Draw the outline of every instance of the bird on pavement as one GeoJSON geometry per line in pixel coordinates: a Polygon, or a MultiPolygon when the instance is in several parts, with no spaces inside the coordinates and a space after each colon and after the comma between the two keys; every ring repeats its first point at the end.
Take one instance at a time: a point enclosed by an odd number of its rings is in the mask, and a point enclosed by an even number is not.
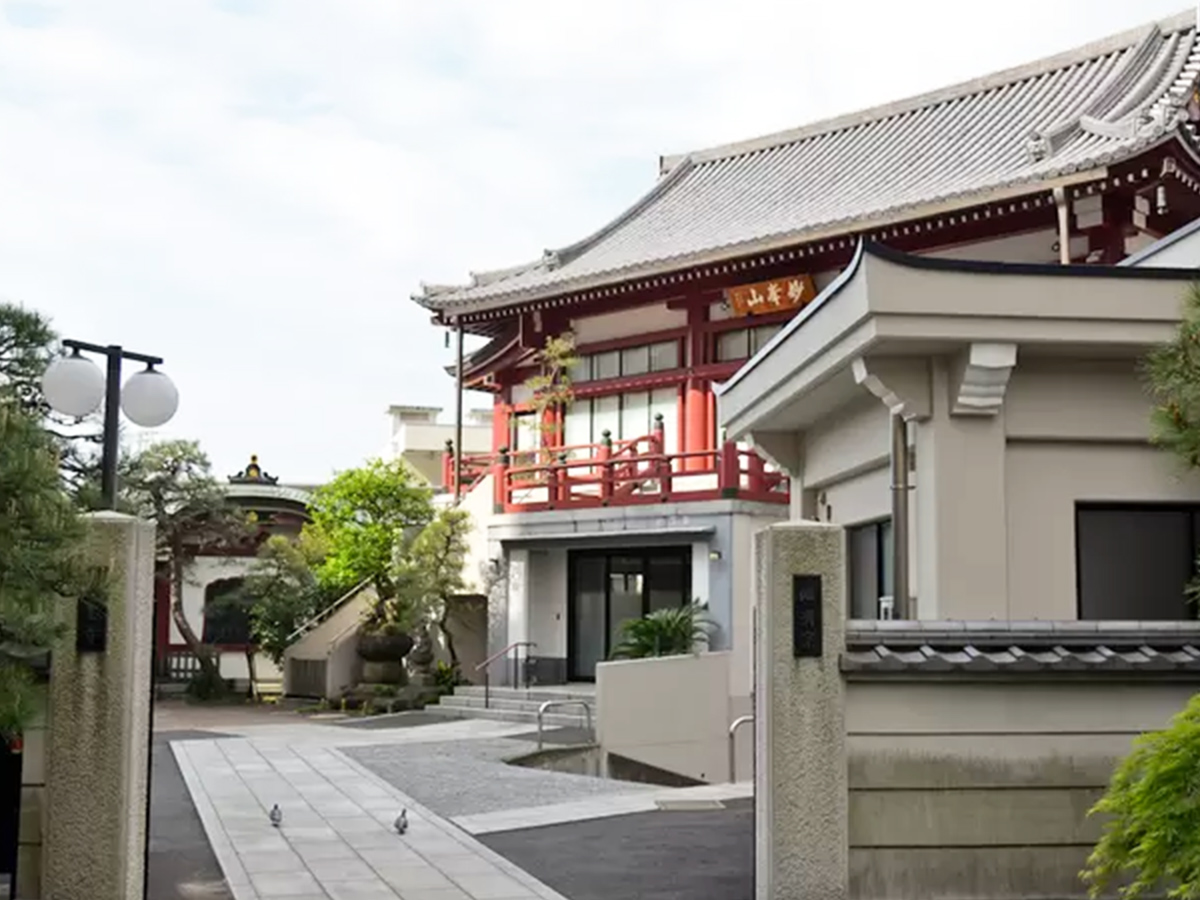
{"type": "Polygon", "coordinates": [[[398,834],[403,835],[406,833],[408,826],[407,813],[407,809],[403,809],[394,822],[394,826],[398,834]]]}
{"type": "Polygon", "coordinates": [[[269,813],[269,819],[272,825],[277,828],[280,827],[283,817],[282,812],[278,804],[274,804],[269,813]]]}

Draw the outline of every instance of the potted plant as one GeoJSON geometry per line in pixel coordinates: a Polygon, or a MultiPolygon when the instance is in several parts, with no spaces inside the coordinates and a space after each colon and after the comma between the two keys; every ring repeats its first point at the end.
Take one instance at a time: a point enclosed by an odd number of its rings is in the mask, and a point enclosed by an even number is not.
{"type": "Polygon", "coordinates": [[[412,633],[414,623],[407,606],[396,598],[384,598],[376,601],[367,611],[359,637],[358,654],[364,661],[382,663],[399,663],[412,649],[415,643],[412,633]]]}
{"type": "Polygon", "coordinates": [[[693,654],[706,645],[715,623],[706,615],[706,605],[697,601],[682,607],[657,610],[641,618],[627,621],[621,627],[622,640],[611,652],[610,659],[638,659],[693,654]]]}

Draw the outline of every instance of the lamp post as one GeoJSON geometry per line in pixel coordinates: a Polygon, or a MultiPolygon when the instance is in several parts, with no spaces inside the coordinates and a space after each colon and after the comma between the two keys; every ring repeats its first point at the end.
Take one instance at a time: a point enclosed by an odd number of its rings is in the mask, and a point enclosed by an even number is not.
{"type": "MultiPolygon", "coordinates": [[[[127,351],[118,345],[101,345],[65,339],[62,344],[71,353],[57,359],[48,366],[42,381],[43,394],[51,408],[65,415],[81,418],[93,414],[104,402],[104,416],[101,463],[102,477],[102,509],[116,510],[120,411],[140,427],[153,428],[167,423],[178,409],[179,393],[169,377],[155,368],[163,362],[161,358],[127,351]],[[123,360],[143,363],[147,367],[121,384],[123,360]],[[107,360],[104,373],[83,352],[101,355],[107,360]]],[[[142,896],[148,896],[154,703],[155,649],[152,636],[150,676],[148,732],[146,740],[145,831],[142,896]]],[[[157,606],[155,602],[152,633],[157,634],[157,606]]]]}
{"type": "Polygon", "coordinates": [[[104,419],[101,463],[102,475],[102,507],[111,510],[116,508],[120,413],[123,408],[127,417],[137,425],[148,428],[160,427],[172,418],[178,408],[179,394],[171,379],[154,367],[162,364],[162,358],[127,351],[118,345],[101,345],[65,339],[62,345],[72,352],[56,360],[47,368],[42,381],[43,392],[50,407],[60,413],[78,418],[90,415],[104,402],[104,419]],[[121,386],[122,363],[125,359],[146,364],[145,369],[133,375],[121,386]],[[105,356],[107,369],[104,373],[89,359],[82,355],[84,351],[105,356]]]}

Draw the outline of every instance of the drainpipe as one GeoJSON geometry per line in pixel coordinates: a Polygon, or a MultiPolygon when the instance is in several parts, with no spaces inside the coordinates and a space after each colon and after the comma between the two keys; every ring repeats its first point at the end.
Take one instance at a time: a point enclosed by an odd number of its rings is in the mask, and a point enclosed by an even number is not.
{"type": "Polygon", "coordinates": [[[1060,248],[1060,263],[1068,266],[1071,262],[1069,241],[1070,237],[1070,231],[1069,222],[1070,210],[1065,188],[1056,186],[1053,190],[1053,195],[1057,209],[1058,231],[1058,240],[1060,248]]]}
{"type": "Polygon", "coordinates": [[[906,421],[900,413],[892,412],[891,417],[891,471],[893,550],[893,617],[902,620],[910,619],[909,568],[909,492],[911,488],[909,478],[909,447],[906,421]]]}
{"type": "Polygon", "coordinates": [[[455,505],[461,498],[461,482],[463,437],[464,363],[464,330],[461,318],[456,318],[456,406],[455,425],[453,485],[455,505]]]}

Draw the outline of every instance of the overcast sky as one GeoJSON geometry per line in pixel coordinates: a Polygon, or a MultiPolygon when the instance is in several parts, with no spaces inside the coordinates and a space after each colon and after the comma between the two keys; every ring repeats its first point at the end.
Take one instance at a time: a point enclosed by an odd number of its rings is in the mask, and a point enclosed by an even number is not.
{"type": "Polygon", "coordinates": [[[180,412],[162,435],[199,438],[222,475],[236,471],[252,451],[283,481],[316,481],[379,452],[387,439],[385,408],[394,403],[454,406],[443,336],[408,298],[422,282],[459,282],[473,271],[519,263],[592,232],[652,185],[659,155],[752,137],[1023,63],[1181,10],[1180,0],[1009,0],[998,5],[932,0],[817,3],[812,0],[238,0],[0,0],[0,294],[49,314],[62,335],[164,356],[182,395],[180,412]]]}

